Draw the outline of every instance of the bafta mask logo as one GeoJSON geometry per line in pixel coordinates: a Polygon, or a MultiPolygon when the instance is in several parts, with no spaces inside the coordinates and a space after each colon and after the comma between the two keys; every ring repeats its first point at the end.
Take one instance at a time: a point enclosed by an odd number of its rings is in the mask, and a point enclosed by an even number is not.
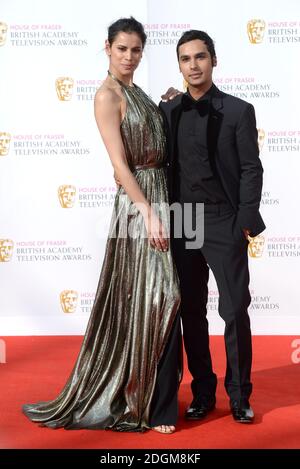
{"type": "Polygon", "coordinates": [[[0,46],[2,46],[4,45],[6,41],[7,33],[8,28],[6,23],[2,22],[0,22],[0,46]]]}
{"type": "Polygon", "coordinates": [[[258,130],[257,128],[258,134],[258,142],[259,150],[261,153],[264,143],[265,135],[265,131],[263,129],[259,128],[258,130]]]}
{"type": "Polygon", "coordinates": [[[74,82],[73,78],[67,77],[58,77],[55,82],[57,95],[60,101],[70,101],[72,97],[74,82]]]}
{"type": "Polygon", "coordinates": [[[71,290],[65,290],[60,293],[60,301],[62,309],[64,313],[73,313],[75,312],[77,307],[78,295],[77,291],[71,290]]]}
{"type": "Polygon", "coordinates": [[[262,43],[264,35],[265,27],[265,21],[260,19],[253,19],[247,22],[247,31],[249,40],[251,44],[258,44],[262,43]]]}
{"type": "Polygon", "coordinates": [[[9,152],[11,137],[11,136],[9,133],[5,132],[0,132],[0,156],[4,156],[8,154],[9,152]]]}
{"type": "Polygon", "coordinates": [[[0,262],[8,262],[11,260],[13,252],[13,249],[14,245],[12,240],[8,239],[0,239],[0,262]]]}
{"type": "Polygon", "coordinates": [[[257,237],[251,238],[250,239],[248,247],[248,252],[251,258],[258,258],[262,257],[265,241],[264,237],[262,235],[258,235],[257,237]]]}
{"type": "Polygon", "coordinates": [[[71,185],[60,185],[58,189],[58,195],[60,203],[63,208],[71,208],[73,207],[75,202],[76,190],[75,186],[71,185]]]}

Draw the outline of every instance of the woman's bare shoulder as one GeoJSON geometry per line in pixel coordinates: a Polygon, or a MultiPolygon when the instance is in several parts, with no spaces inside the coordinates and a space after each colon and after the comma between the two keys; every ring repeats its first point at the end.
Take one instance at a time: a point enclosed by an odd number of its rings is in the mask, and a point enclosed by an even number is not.
{"type": "Polygon", "coordinates": [[[103,83],[97,91],[95,95],[95,104],[98,104],[110,106],[112,105],[116,106],[120,104],[122,99],[122,96],[119,89],[116,87],[111,85],[105,81],[103,83]]]}

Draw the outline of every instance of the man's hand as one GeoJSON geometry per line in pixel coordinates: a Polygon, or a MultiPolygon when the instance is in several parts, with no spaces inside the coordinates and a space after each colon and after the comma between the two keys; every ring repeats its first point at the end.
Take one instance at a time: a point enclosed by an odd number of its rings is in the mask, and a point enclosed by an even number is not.
{"type": "Polygon", "coordinates": [[[184,93],[172,87],[170,87],[165,94],[161,95],[161,97],[162,101],[166,102],[171,100],[175,98],[177,96],[184,93]]]}
{"type": "Polygon", "coordinates": [[[247,229],[243,229],[244,234],[246,239],[249,240],[250,232],[251,231],[247,229]]]}

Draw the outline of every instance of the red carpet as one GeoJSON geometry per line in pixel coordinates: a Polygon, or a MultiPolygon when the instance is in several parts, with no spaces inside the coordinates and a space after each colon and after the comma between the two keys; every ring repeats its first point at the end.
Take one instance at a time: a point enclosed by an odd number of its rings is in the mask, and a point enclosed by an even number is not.
{"type": "Polygon", "coordinates": [[[256,414],[256,419],[254,425],[244,425],[234,422],[229,412],[228,399],[224,391],[223,382],[225,367],[225,355],[222,337],[214,336],[210,339],[215,371],[219,377],[217,396],[217,409],[204,422],[186,423],[182,417],[185,408],[190,402],[191,396],[189,383],[190,379],[186,370],[180,390],[180,417],[175,435],[161,435],[152,431],[142,434],[120,434],[108,431],[77,430],[69,431],[62,429],[54,430],[39,427],[27,420],[20,410],[23,403],[27,403],[54,398],[64,385],[79,350],[82,338],[66,336],[47,337],[5,337],[6,351],[6,363],[0,363],[0,383],[1,395],[0,418],[0,448],[103,448],[107,449],[120,448],[148,449],[155,448],[193,448],[197,449],[236,448],[248,449],[261,448],[300,448],[300,363],[294,364],[291,357],[293,352],[292,343],[295,337],[283,336],[254,336],[253,341],[254,356],[253,367],[253,378],[254,390],[251,402],[256,414]]]}

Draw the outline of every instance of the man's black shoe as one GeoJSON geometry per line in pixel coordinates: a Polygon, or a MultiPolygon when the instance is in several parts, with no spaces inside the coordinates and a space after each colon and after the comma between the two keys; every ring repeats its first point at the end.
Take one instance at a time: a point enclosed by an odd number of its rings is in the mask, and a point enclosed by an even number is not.
{"type": "Polygon", "coordinates": [[[253,422],[254,418],[254,414],[253,410],[250,405],[248,399],[241,399],[237,401],[230,401],[231,412],[234,419],[236,421],[240,423],[246,423],[248,424],[253,422]]]}
{"type": "Polygon", "coordinates": [[[194,399],[191,404],[187,409],[185,413],[185,418],[189,420],[200,420],[206,417],[208,413],[212,411],[215,407],[216,401],[215,397],[211,399],[194,399]]]}

